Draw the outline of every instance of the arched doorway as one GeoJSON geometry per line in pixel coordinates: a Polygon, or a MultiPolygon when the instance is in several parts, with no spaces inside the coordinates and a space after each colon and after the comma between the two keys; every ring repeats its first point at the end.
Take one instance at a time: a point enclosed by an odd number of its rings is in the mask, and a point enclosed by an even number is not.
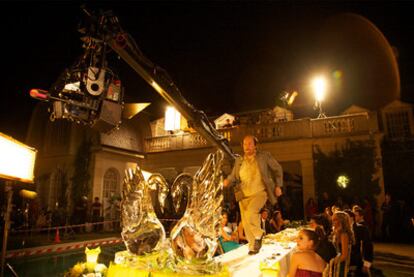
{"type": "Polygon", "coordinates": [[[105,220],[120,220],[120,215],[119,208],[121,196],[120,195],[120,175],[118,170],[114,168],[110,168],[106,170],[103,179],[103,194],[102,192],[103,200],[103,214],[105,220]]]}

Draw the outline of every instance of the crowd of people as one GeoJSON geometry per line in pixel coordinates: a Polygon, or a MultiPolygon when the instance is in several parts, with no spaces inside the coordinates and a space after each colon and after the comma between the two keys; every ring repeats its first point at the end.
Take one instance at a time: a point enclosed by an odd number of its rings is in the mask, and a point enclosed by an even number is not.
{"type": "MultiPolygon", "coordinates": [[[[245,233],[242,220],[241,221],[240,213],[238,209],[234,209],[230,211],[226,209],[222,211],[221,222],[221,227],[220,231],[219,238],[223,252],[227,252],[236,248],[243,244],[248,243],[245,233]]],[[[285,229],[286,226],[290,221],[283,219],[281,210],[272,210],[272,211],[265,207],[261,209],[260,216],[260,227],[264,235],[273,233],[277,233],[285,229]]]]}
{"type": "MultiPolygon", "coordinates": [[[[39,229],[51,227],[70,225],[80,225],[88,223],[96,223],[93,227],[91,231],[99,231],[103,229],[98,223],[103,221],[103,207],[99,197],[95,197],[93,202],[89,201],[86,197],[82,197],[75,205],[71,214],[70,215],[65,207],[61,207],[57,204],[53,210],[41,208],[37,199],[26,201],[22,204],[23,208],[14,209],[11,215],[12,227],[13,230],[28,229],[39,229]]],[[[77,227],[75,231],[86,231],[85,227],[79,228],[77,227]]]]}
{"type": "MultiPolygon", "coordinates": [[[[374,223],[371,206],[368,201],[364,201],[362,205],[347,206],[340,197],[334,204],[330,201],[328,193],[324,193],[318,204],[310,198],[306,206],[306,215],[309,222],[309,228],[300,231],[297,240],[298,251],[292,255],[289,270],[289,277],[314,276],[321,276],[328,264],[333,265],[339,276],[362,276],[369,274],[373,259],[373,247],[372,238],[374,223]]],[[[270,153],[259,150],[257,138],[251,135],[244,137],[242,145],[244,154],[236,159],[232,171],[223,183],[224,187],[233,186],[235,198],[239,205],[232,204],[229,208],[231,214],[227,211],[223,211],[219,240],[224,252],[237,248],[244,243],[248,243],[249,255],[254,255],[260,252],[263,237],[268,233],[276,233],[281,231],[288,222],[283,219],[283,171],[280,165],[270,153]],[[241,212],[238,216],[237,206],[241,212]],[[233,219],[229,224],[229,218],[233,219]]],[[[387,208],[387,197],[383,207],[384,213],[387,208]]]]}
{"type": "Polygon", "coordinates": [[[413,242],[414,226],[414,207],[403,201],[398,201],[394,199],[390,193],[385,193],[384,200],[381,205],[377,206],[376,201],[371,200],[371,202],[368,197],[362,199],[356,196],[350,201],[345,201],[339,195],[335,200],[331,198],[327,192],[323,192],[318,202],[311,198],[309,198],[305,206],[305,216],[308,221],[313,215],[320,213],[328,213],[332,212],[332,208],[335,210],[340,209],[344,210],[351,209],[353,205],[359,205],[364,211],[365,217],[365,223],[367,226],[370,234],[374,240],[388,242],[413,242]]]}
{"type": "MultiPolygon", "coordinates": [[[[368,275],[372,266],[373,258],[373,243],[368,224],[365,219],[365,210],[356,204],[349,209],[343,210],[337,206],[333,205],[323,213],[317,213],[311,216],[307,226],[299,232],[297,240],[297,251],[292,256],[289,271],[289,276],[323,276],[321,275],[311,275],[316,273],[321,274],[331,259],[342,277],[348,274],[351,276],[363,276],[368,275]],[[310,271],[309,275],[304,274],[306,271],[310,271]]],[[[241,220],[228,222],[230,217],[232,220],[239,219],[238,215],[231,215],[228,210],[223,210],[219,240],[224,253],[237,248],[244,244],[248,243],[244,234],[243,223],[241,220]]],[[[264,234],[281,232],[290,221],[284,219],[280,210],[274,210],[272,211],[267,208],[262,208],[260,215],[260,225],[264,234]]]]}
{"type": "MultiPolygon", "coordinates": [[[[368,198],[360,200],[356,199],[349,204],[340,197],[333,201],[325,191],[317,201],[312,198],[308,199],[305,208],[305,216],[309,227],[300,231],[297,240],[297,251],[292,255],[289,270],[289,276],[320,276],[329,263],[334,264],[341,276],[362,276],[369,274],[373,259],[373,247],[372,238],[375,237],[377,226],[376,213],[379,212],[368,198]]],[[[235,201],[231,201],[222,214],[219,236],[220,245],[223,252],[227,252],[237,248],[244,244],[248,244],[249,255],[256,255],[261,250],[263,237],[267,234],[282,232],[290,221],[284,218],[289,218],[288,209],[289,203],[283,193],[283,169],[271,153],[259,150],[257,137],[248,134],[243,140],[242,144],[244,155],[237,157],[231,172],[223,182],[224,187],[230,187],[234,189],[235,201]]],[[[410,227],[414,227],[414,219],[411,212],[408,221],[402,214],[401,206],[387,193],[384,201],[380,208],[382,216],[381,234],[380,238],[389,241],[395,240],[399,235],[402,228],[401,221],[408,222],[410,227]]],[[[74,206],[71,224],[83,224],[87,222],[98,222],[103,220],[102,213],[102,205],[97,196],[91,204],[84,197],[74,206]]],[[[38,225],[46,223],[50,226],[62,226],[68,223],[66,214],[60,214],[57,206],[53,213],[40,213],[36,217],[36,208],[30,220],[37,220],[27,225],[38,225]],[[41,219],[48,215],[48,220],[41,219]]],[[[100,229],[96,226],[95,231],[100,229]]]]}

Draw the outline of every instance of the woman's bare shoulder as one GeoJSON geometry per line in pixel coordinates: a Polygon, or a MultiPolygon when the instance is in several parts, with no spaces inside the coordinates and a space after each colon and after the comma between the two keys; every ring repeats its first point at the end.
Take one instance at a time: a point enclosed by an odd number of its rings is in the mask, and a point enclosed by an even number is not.
{"type": "Polygon", "coordinates": [[[293,255],[299,258],[302,257],[307,257],[312,255],[313,253],[311,251],[303,250],[299,250],[295,252],[291,255],[293,255]]]}

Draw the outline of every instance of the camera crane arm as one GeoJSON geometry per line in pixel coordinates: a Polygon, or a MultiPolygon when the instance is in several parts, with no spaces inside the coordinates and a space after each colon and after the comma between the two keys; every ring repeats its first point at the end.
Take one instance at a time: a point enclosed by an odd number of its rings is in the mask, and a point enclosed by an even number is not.
{"type": "MultiPolygon", "coordinates": [[[[107,22],[111,25],[102,26],[104,31],[104,41],[139,75],[151,86],[158,92],[165,101],[176,108],[188,121],[192,128],[194,129],[209,142],[216,146],[226,154],[231,160],[235,160],[235,155],[231,149],[226,138],[223,137],[212,125],[203,111],[195,109],[182,95],[180,91],[168,75],[166,71],[154,64],[144,56],[132,38],[120,28],[117,18],[111,15],[107,22]]],[[[100,20],[100,23],[105,22],[105,20],[100,20]]]]}

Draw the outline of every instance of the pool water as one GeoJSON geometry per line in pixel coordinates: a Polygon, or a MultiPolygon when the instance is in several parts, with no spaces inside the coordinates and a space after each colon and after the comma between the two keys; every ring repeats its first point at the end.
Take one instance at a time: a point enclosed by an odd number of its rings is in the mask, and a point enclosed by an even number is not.
{"type": "MultiPolygon", "coordinates": [[[[28,276],[26,277],[39,276],[61,276],[77,263],[80,262],[85,262],[86,258],[85,257],[84,248],[75,251],[38,256],[9,259],[6,262],[10,264],[19,277],[28,276]]],[[[125,250],[124,244],[116,244],[118,245],[101,246],[101,252],[98,259],[98,263],[102,263],[109,267],[110,261],[113,261],[116,252],[125,250]]],[[[6,266],[5,271],[5,276],[14,276],[6,266]]]]}

